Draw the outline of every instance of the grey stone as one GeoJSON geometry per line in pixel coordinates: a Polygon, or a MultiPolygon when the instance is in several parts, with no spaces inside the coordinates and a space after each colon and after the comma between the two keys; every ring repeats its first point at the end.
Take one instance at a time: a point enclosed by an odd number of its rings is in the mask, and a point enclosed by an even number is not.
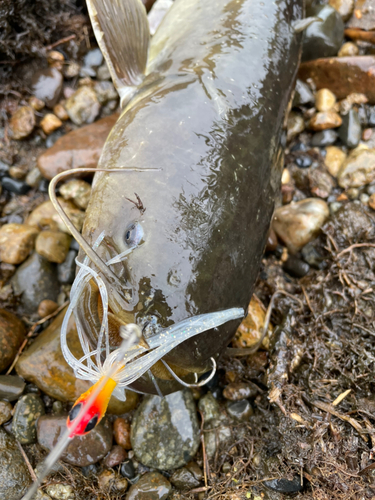
{"type": "Polygon", "coordinates": [[[207,394],[200,398],[198,405],[199,410],[202,412],[205,424],[211,420],[220,418],[220,406],[216,400],[213,396],[211,392],[208,392],[207,394]]]}
{"type": "Polygon", "coordinates": [[[336,131],[332,129],[328,129],[316,133],[313,135],[311,143],[313,147],[322,147],[331,145],[335,143],[338,137],[338,135],[336,131]]]}
{"type": "Polygon", "coordinates": [[[298,79],[297,79],[295,88],[295,92],[293,100],[293,107],[296,107],[307,104],[310,104],[314,102],[314,96],[309,87],[306,83],[298,79]]]}
{"type": "Polygon", "coordinates": [[[137,459],[146,466],[161,469],[172,469],[180,467],[188,463],[195,454],[199,446],[199,428],[195,404],[190,390],[184,390],[169,395],[163,398],[156,396],[147,396],[137,410],[133,419],[131,429],[131,442],[137,459]]]}
{"type": "Polygon", "coordinates": [[[36,423],[39,417],[45,413],[44,405],[40,396],[36,394],[26,394],[20,398],[16,405],[12,425],[12,431],[17,440],[22,444],[31,444],[36,442],[37,433],[36,432],[36,423]]]}
{"type": "Polygon", "coordinates": [[[251,405],[249,401],[245,399],[246,400],[232,402],[227,405],[227,411],[230,416],[235,419],[241,421],[247,421],[253,414],[253,410],[251,405]]]}
{"type": "Polygon", "coordinates": [[[10,375],[0,375],[0,399],[10,402],[16,400],[20,397],[24,390],[26,384],[22,378],[18,376],[10,375]]]}
{"type": "Polygon", "coordinates": [[[338,130],[339,137],[344,144],[348,147],[352,149],[358,146],[361,138],[362,132],[361,126],[357,110],[350,109],[348,113],[343,116],[342,124],[338,130]]]}
{"type": "Polygon", "coordinates": [[[35,97],[45,102],[48,107],[52,108],[57,103],[60,96],[63,84],[63,77],[61,73],[58,69],[54,68],[48,68],[37,71],[33,76],[31,89],[35,97]]]}

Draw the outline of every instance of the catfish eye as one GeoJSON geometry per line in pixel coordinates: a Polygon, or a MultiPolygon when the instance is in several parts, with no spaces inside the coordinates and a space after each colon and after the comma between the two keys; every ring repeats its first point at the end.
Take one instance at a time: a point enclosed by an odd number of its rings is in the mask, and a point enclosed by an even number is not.
{"type": "Polygon", "coordinates": [[[98,415],[97,415],[90,419],[90,420],[86,426],[84,431],[85,433],[91,431],[97,425],[98,421],[98,415]]]}
{"type": "Polygon", "coordinates": [[[136,246],[140,244],[143,238],[144,234],[142,226],[137,222],[135,222],[130,224],[127,228],[125,232],[125,242],[126,242],[128,246],[132,247],[136,246]]]}
{"type": "Polygon", "coordinates": [[[82,407],[82,403],[78,403],[72,408],[69,414],[69,418],[71,422],[76,418],[80,411],[82,407]]]}

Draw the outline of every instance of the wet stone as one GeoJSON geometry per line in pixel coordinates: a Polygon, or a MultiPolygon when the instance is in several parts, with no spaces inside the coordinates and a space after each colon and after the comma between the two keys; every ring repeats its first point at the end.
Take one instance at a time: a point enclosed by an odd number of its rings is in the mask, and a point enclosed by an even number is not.
{"type": "Polygon", "coordinates": [[[44,116],[40,123],[40,126],[45,134],[48,135],[55,131],[57,129],[62,126],[62,121],[55,115],[51,113],[49,113],[44,116]]]}
{"type": "Polygon", "coordinates": [[[126,496],[126,500],[165,500],[168,498],[171,491],[171,484],[163,475],[157,472],[148,472],[141,477],[137,483],[131,486],[126,496]]]}
{"type": "Polygon", "coordinates": [[[35,116],[33,108],[29,106],[23,106],[18,109],[13,115],[10,120],[9,124],[11,133],[13,139],[19,140],[24,138],[31,134],[35,126],[35,116]]]}
{"type": "Polygon", "coordinates": [[[218,419],[220,416],[220,406],[216,400],[213,396],[211,392],[209,392],[200,398],[198,405],[198,409],[202,412],[204,419],[206,423],[210,421],[218,419]]]}
{"type": "Polygon", "coordinates": [[[299,155],[295,160],[296,165],[300,168],[306,168],[310,167],[312,163],[312,159],[310,156],[306,155],[299,155]]]}
{"type": "Polygon", "coordinates": [[[29,100],[29,104],[33,109],[37,111],[41,111],[45,106],[45,103],[41,100],[34,96],[31,96],[29,100]]]}
{"type": "Polygon", "coordinates": [[[338,53],[338,57],[347,57],[354,56],[358,55],[359,51],[359,49],[357,45],[352,42],[347,42],[343,44],[338,53]]]}
{"type": "Polygon", "coordinates": [[[30,190],[30,186],[25,182],[21,180],[11,178],[11,177],[4,176],[2,179],[2,187],[6,190],[13,193],[21,195],[25,194],[30,190]]]}
{"type": "Polygon", "coordinates": [[[338,131],[339,137],[341,140],[347,147],[352,149],[358,146],[361,138],[362,130],[357,111],[351,108],[348,113],[343,118],[342,124],[338,131]]]}
{"type": "Polygon", "coordinates": [[[375,179],[375,149],[359,149],[359,148],[352,151],[347,158],[340,170],[338,176],[338,182],[341,188],[361,187],[374,181],[375,179]]]}
{"type": "Polygon", "coordinates": [[[4,500],[19,500],[26,492],[27,488],[31,485],[32,481],[31,477],[23,457],[13,436],[7,434],[7,432],[0,427],[0,488],[1,498],[4,500]]]}
{"type": "Polygon", "coordinates": [[[294,278],[301,278],[305,276],[309,271],[310,267],[308,263],[304,262],[298,258],[294,256],[289,256],[285,263],[284,262],[282,267],[284,271],[294,278]]]}
{"type": "MultiPolygon", "coordinates": [[[[27,224],[31,226],[64,232],[70,235],[71,234],[55,209],[51,201],[46,201],[33,210],[25,222],[27,224]]],[[[84,218],[84,212],[78,209],[72,201],[67,201],[58,196],[58,200],[63,209],[71,220],[74,226],[80,231],[82,227],[84,218]]]]}
{"type": "Polygon", "coordinates": [[[184,468],[179,469],[174,472],[170,478],[170,482],[179,490],[188,490],[196,488],[200,485],[200,480],[196,479],[195,475],[186,467],[182,467],[184,468]]]}
{"type": "Polygon", "coordinates": [[[131,480],[132,479],[135,477],[135,470],[133,462],[131,459],[127,459],[123,461],[123,462],[120,469],[120,473],[126,478],[131,480]]]}
{"type": "Polygon", "coordinates": [[[20,296],[20,304],[18,309],[21,314],[35,314],[41,301],[47,298],[56,301],[59,291],[59,285],[57,279],[55,266],[42,256],[35,252],[18,268],[11,281],[15,295],[20,296]]]}
{"type": "Polygon", "coordinates": [[[58,279],[60,283],[65,284],[72,284],[75,278],[75,273],[76,265],[75,260],[77,256],[77,250],[69,250],[66,257],[64,262],[58,265],[58,279]]]}
{"type": "Polygon", "coordinates": [[[35,96],[40,99],[46,103],[47,107],[52,108],[58,102],[61,92],[63,84],[63,77],[60,71],[56,68],[46,68],[38,71],[33,75],[31,85],[32,91],[35,96]]]}
{"type": "Polygon", "coordinates": [[[313,135],[311,144],[315,147],[322,147],[334,144],[336,141],[338,137],[338,135],[336,131],[331,129],[327,129],[320,132],[318,132],[313,135]]]}
{"type": "Polygon", "coordinates": [[[38,315],[42,318],[44,318],[55,312],[58,307],[58,305],[56,302],[49,299],[42,300],[38,307],[38,315]]]}
{"type": "Polygon", "coordinates": [[[347,21],[351,15],[354,7],[354,0],[329,0],[329,5],[335,9],[340,15],[344,21],[347,21]]]}
{"type": "Polygon", "coordinates": [[[115,445],[111,450],[107,456],[105,458],[103,462],[106,467],[111,468],[112,468],[121,463],[126,459],[127,459],[127,453],[124,448],[118,445],[115,445]]]}
{"type": "Polygon", "coordinates": [[[234,418],[236,420],[243,421],[247,421],[253,414],[253,409],[249,401],[245,399],[246,400],[237,401],[227,404],[227,411],[230,417],[234,418]]]}
{"type": "Polygon", "coordinates": [[[46,487],[46,491],[48,495],[52,498],[56,500],[75,500],[76,498],[73,486],[65,484],[57,483],[55,484],[47,485],[46,487]]]}
{"type": "Polygon", "coordinates": [[[60,187],[60,193],[62,197],[66,200],[72,200],[78,207],[82,209],[86,209],[88,205],[91,193],[91,185],[87,182],[83,180],[78,179],[74,179],[64,184],[60,187]]]}
{"type": "Polygon", "coordinates": [[[336,55],[342,43],[344,35],[344,25],[340,15],[335,9],[328,5],[323,6],[318,6],[307,10],[307,16],[317,16],[323,20],[322,22],[314,22],[305,30],[305,34],[303,44],[302,61],[306,61],[319,58],[328,57],[336,55]]]}
{"type": "Polygon", "coordinates": [[[318,111],[322,112],[331,110],[334,106],[336,102],[336,96],[328,89],[321,89],[316,93],[315,100],[315,106],[318,111]]]}
{"type": "Polygon", "coordinates": [[[12,425],[12,431],[17,440],[22,444],[30,444],[36,442],[36,423],[39,417],[45,413],[44,405],[41,397],[36,394],[26,394],[20,398],[16,405],[12,425]]]}
{"type": "Polygon", "coordinates": [[[237,401],[249,398],[254,398],[258,394],[259,390],[255,384],[251,383],[238,382],[234,382],[229,384],[224,388],[223,392],[223,396],[227,399],[233,401],[237,401]]]}
{"type": "Polygon", "coordinates": [[[309,180],[311,193],[316,196],[320,198],[326,199],[330,194],[332,190],[335,186],[335,183],[331,176],[323,168],[320,167],[312,169],[309,175],[309,180]]]}
{"type": "Polygon", "coordinates": [[[342,118],[334,111],[327,111],[323,112],[319,112],[310,119],[309,126],[313,131],[320,131],[328,129],[335,128],[339,127],[342,123],[342,118]]]}
{"type": "MultiPolygon", "coordinates": [[[[62,459],[72,465],[76,465],[81,467],[96,463],[106,455],[110,451],[112,444],[112,428],[107,419],[103,420],[92,431],[85,435],[74,437],[62,455],[62,459]]],[[[39,444],[45,449],[49,451],[54,447],[66,429],[66,424],[67,414],[61,415],[45,415],[39,418],[37,425],[37,436],[39,444]]]]}
{"type": "Polygon", "coordinates": [[[312,242],[310,242],[301,249],[302,256],[306,263],[315,268],[318,269],[320,268],[322,263],[324,260],[324,256],[317,250],[312,242]]]}
{"type": "MultiPolygon", "coordinates": [[[[4,309],[0,309],[0,372],[6,369],[12,362],[17,353],[19,347],[24,339],[26,331],[23,323],[12,313],[4,309]]],[[[1,398],[1,391],[0,396],[1,398]]]]}
{"type": "Polygon", "coordinates": [[[6,401],[0,400],[0,425],[10,420],[12,416],[12,412],[13,408],[11,404],[10,403],[6,401]]]}
{"type": "Polygon", "coordinates": [[[146,396],[134,415],[131,427],[131,443],[137,459],[146,466],[161,469],[173,469],[185,465],[195,454],[199,446],[199,428],[194,401],[190,390],[184,390],[167,395],[164,399],[157,396],[146,396]]]}
{"type": "Polygon", "coordinates": [[[59,103],[54,106],[53,111],[57,118],[61,120],[61,121],[65,121],[69,119],[69,116],[66,111],[64,106],[61,104],[59,103]]]}
{"type": "Polygon", "coordinates": [[[100,105],[95,92],[90,86],[81,86],[67,101],[65,107],[70,119],[77,125],[89,124],[93,122],[98,115],[100,110],[100,105]]]}
{"type": "Polygon", "coordinates": [[[326,166],[328,171],[333,177],[337,177],[338,173],[340,170],[347,156],[346,153],[339,148],[334,146],[330,146],[326,148],[326,156],[324,162],[326,166]]]}
{"type": "Polygon", "coordinates": [[[314,102],[314,97],[308,85],[304,82],[298,79],[297,78],[295,89],[295,94],[293,100],[293,107],[297,107],[303,105],[310,104],[314,102]]]}
{"type": "Polygon", "coordinates": [[[305,245],[317,234],[329,215],[329,211],[327,203],[322,200],[314,198],[309,198],[281,207],[275,210],[273,222],[273,228],[280,239],[284,241],[291,253],[295,253],[305,245]]]}
{"type": "Polygon", "coordinates": [[[285,494],[290,494],[300,492],[303,488],[303,483],[301,486],[301,480],[300,476],[296,476],[294,479],[290,480],[285,478],[277,479],[267,480],[262,483],[271,490],[285,494]]]}
{"type": "Polygon", "coordinates": [[[114,436],[116,443],[122,447],[126,450],[132,449],[130,438],[130,423],[122,418],[118,417],[114,422],[114,436]]]}
{"type": "Polygon", "coordinates": [[[36,228],[23,224],[18,224],[15,223],[11,224],[4,224],[0,230],[0,257],[1,261],[10,264],[20,264],[26,259],[34,248],[35,240],[39,232],[36,228]]]}
{"type": "Polygon", "coordinates": [[[300,134],[304,130],[305,126],[303,118],[301,115],[292,111],[291,113],[290,111],[287,121],[287,140],[289,141],[293,138],[300,134]]]}
{"type": "MultiPolygon", "coordinates": [[[[262,334],[265,318],[265,311],[260,302],[253,296],[248,307],[248,313],[238,328],[232,342],[233,347],[239,348],[246,347],[246,348],[251,347],[258,342],[262,334]]],[[[273,326],[270,324],[266,335],[262,343],[262,348],[268,349],[269,345],[269,338],[273,332],[273,326]]]]}
{"type": "Polygon", "coordinates": [[[47,259],[48,261],[60,264],[64,262],[66,257],[69,250],[71,238],[68,234],[56,231],[41,231],[36,240],[36,251],[41,255],[47,259]]]}
{"type": "Polygon", "coordinates": [[[21,377],[12,375],[0,375],[0,399],[10,402],[17,400],[22,394],[24,390],[26,385],[24,381],[21,377]]]}

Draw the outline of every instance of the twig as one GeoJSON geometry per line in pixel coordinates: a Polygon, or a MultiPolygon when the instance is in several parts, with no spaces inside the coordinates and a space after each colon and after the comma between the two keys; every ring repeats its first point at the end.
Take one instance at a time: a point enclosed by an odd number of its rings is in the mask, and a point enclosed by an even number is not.
{"type": "Polygon", "coordinates": [[[342,251],[337,255],[337,258],[341,257],[344,254],[351,251],[355,248],[370,247],[375,248],[375,242],[374,244],[368,243],[356,243],[358,244],[353,244],[348,247],[342,251]]]}
{"type": "Polygon", "coordinates": [[[45,47],[46,50],[48,51],[55,47],[59,45],[67,42],[76,38],[76,36],[77,35],[73,34],[72,35],[65,37],[61,39],[56,42],[45,47]]]}
{"type": "Polygon", "coordinates": [[[201,431],[200,435],[202,447],[203,459],[204,476],[205,486],[207,489],[208,484],[207,480],[210,475],[209,472],[209,466],[207,457],[206,452],[205,445],[203,428],[204,426],[204,418],[203,414],[199,409],[199,411],[201,418],[201,431]]]}
{"type": "Polygon", "coordinates": [[[351,391],[351,389],[348,389],[342,393],[333,401],[332,406],[337,406],[351,391]]]}
{"type": "Polygon", "coordinates": [[[17,444],[22,455],[29,471],[32,478],[35,483],[38,480],[36,475],[30,463],[28,458],[21,445],[18,440],[17,443],[17,444]]]}

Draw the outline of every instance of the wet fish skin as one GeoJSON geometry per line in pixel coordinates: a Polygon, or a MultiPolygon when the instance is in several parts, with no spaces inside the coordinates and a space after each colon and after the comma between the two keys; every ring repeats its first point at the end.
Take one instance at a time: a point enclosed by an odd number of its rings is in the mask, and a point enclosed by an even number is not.
{"type": "MultiPolygon", "coordinates": [[[[107,140],[99,164],[101,168],[121,169],[125,167],[159,168],[152,172],[96,173],[83,231],[84,238],[91,244],[104,229],[107,235],[107,248],[101,246],[98,251],[104,260],[127,249],[125,234],[131,224],[137,222],[142,226],[145,241],[129,255],[125,263],[115,268],[126,289],[130,291],[131,299],[122,319],[130,318],[140,324],[155,320],[162,328],[194,315],[236,307],[247,307],[253,291],[276,198],[279,192],[282,165],[282,127],[300,57],[301,35],[294,32],[293,23],[303,17],[303,0],[256,1],[252,0],[176,0],[151,41],[146,77],[127,105],[107,140]],[[129,199],[137,201],[134,192],[140,197],[145,211],[140,210],[129,199]]],[[[232,322],[191,339],[172,351],[164,360],[189,371],[202,372],[210,368],[210,357],[217,358],[235,333],[238,322],[232,322]]],[[[95,325],[97,312],[89,299],[80,306],[88,324],[95,325]]],[[[147,392],[156,392],[151,382],[143,379],[136,387],[147,392]]],[[[168,392],[176,386],[166,381],[158,380],[163,391],[168,392]]]]}

